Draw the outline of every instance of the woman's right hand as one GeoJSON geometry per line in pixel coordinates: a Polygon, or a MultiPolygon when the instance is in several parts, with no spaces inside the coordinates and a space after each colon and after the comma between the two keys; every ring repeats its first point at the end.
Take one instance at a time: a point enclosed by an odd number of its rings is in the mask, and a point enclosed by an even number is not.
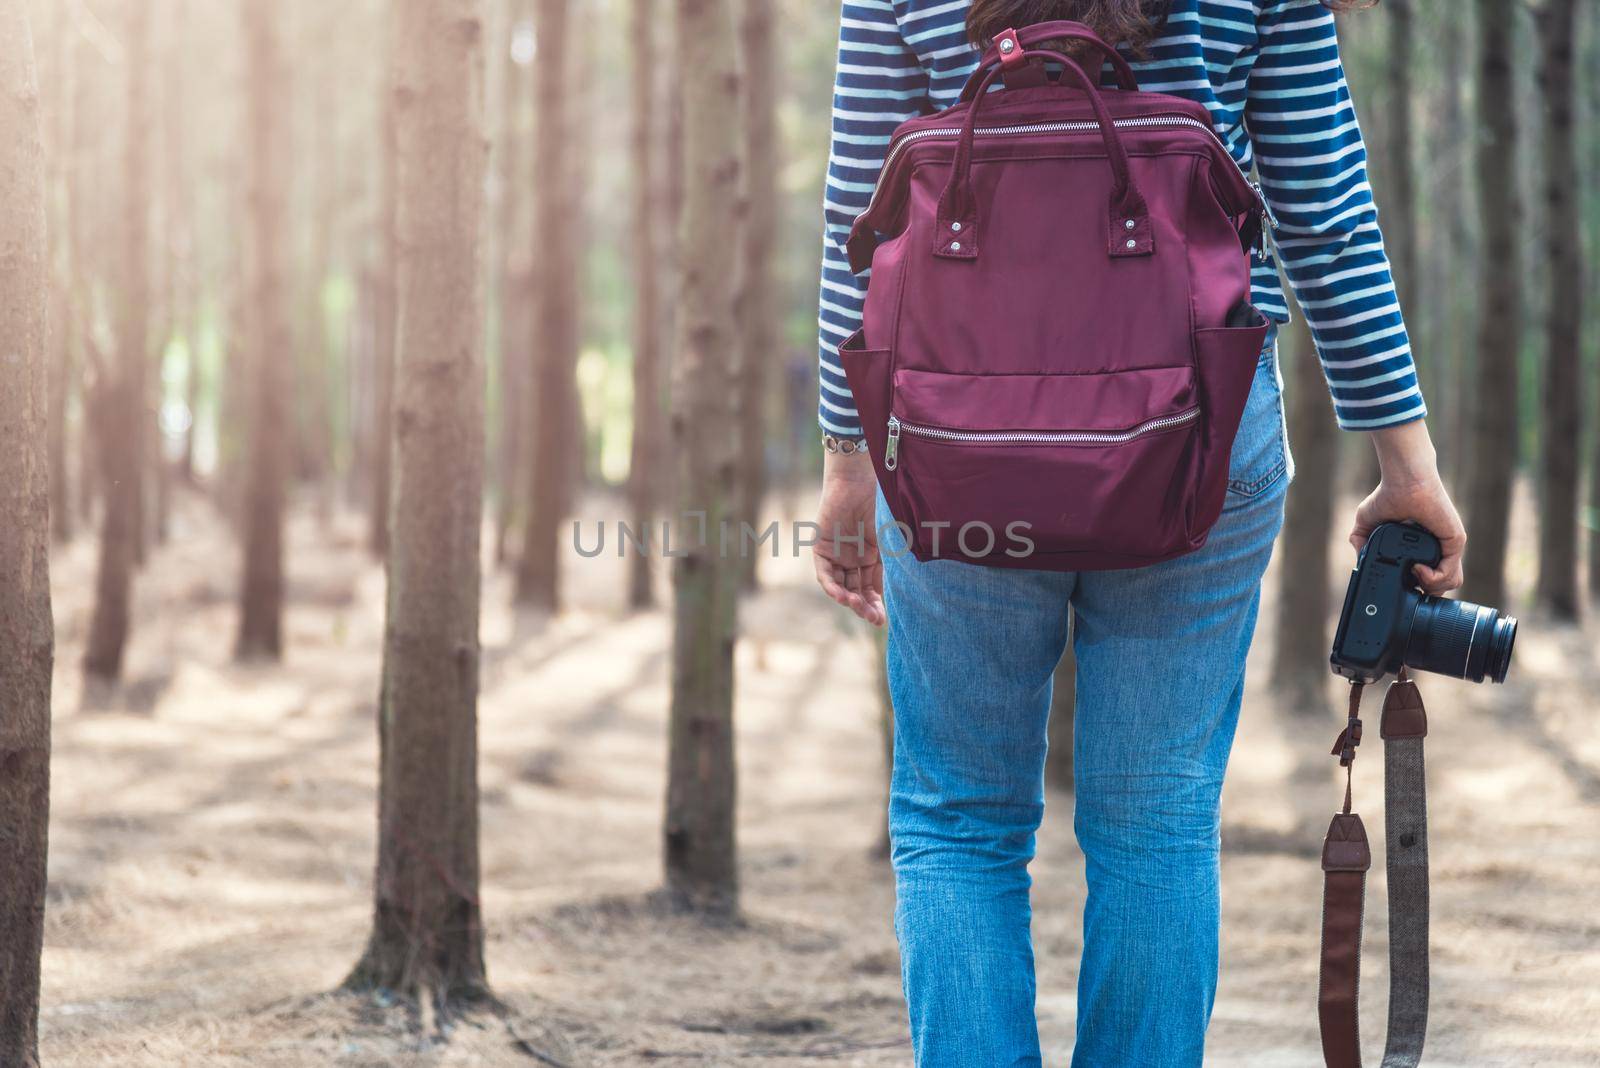
{"type": "Polygon", "coordinates": [[[1414,521],[1429,529],[1441,542],[1442,558],[1437,569],[1418,564],[1412,569],[1419,584],[1429,594],[1442,595],[1461,586],[1463,577],[1462,559],[1468,539],[1460,517],[1438,473],[1436,453],[1423,420],[1418,420],[1372,432],[1381,470],[1380,484],[1358,507],[1349,541],[1359,552],[1376,526],[1387,521],[1414,521]]]}
{"type": "Polygon", "coordinates": [[[813,552],[817,581],[830,598],[873,625],[882,626],[886,621],[882,587],[883,575],[875,525],[876,475],[866,452],[849,453],[826,453],[823,486],[816,520],[819,530],[813,552]]]}

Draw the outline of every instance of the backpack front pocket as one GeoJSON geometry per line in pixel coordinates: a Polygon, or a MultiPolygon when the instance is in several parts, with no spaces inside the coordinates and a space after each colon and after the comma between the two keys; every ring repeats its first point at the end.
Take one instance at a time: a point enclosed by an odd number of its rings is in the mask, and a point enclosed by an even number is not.
{"type": "Polygon", "coordinates": [[[991,560],[1005,554],[1018,566],[1029,566],[1017,550],[1030,547],[1027,555],[1098,554],[1132,560],[1164,557],[1188,547],[1196,432],[1202,414],[1192,366],[1176,366],[1079,375],[958,375],[916,370],[897,370],[883,456],[907,515],[915,517],[912,544],[917,556],[991,560]]]}

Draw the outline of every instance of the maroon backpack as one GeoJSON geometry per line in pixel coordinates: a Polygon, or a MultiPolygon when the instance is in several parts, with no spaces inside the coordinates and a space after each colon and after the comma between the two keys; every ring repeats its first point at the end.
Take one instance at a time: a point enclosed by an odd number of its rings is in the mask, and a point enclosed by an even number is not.
{"type": "Polygon", "coordinates": [[[884,494],[916,557],[1052,570],[1101,570],[1145,565],[1198,549],[1221,512],[1230,453],[1269,324],[1250,304],[1250,250],[1265,233],[1266,206],[1216,135],[1203,105],[1172,95],[1141,92],[1127,61],[1083,24],[1051,21],[998,35],[954,107],[899,126],[871,201],[847,240],[852,270],[872,269],[863,327],[840,350],[884,494]],[[1079,65],[1055,52],[1028,48],[1055,38],[1075,38],[1103,51],[1117,74],[1119,89],[1102,92],[1079,65]],[[1042,59],[1063,72],[1052,82],[1042,59]]]}

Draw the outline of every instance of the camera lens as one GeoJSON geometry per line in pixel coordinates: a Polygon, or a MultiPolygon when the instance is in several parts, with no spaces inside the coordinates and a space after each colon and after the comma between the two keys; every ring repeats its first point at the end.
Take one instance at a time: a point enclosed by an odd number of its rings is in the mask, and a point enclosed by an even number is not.
{"type": "Polygon", "coordinates": [[[1494,609],[1466,602],[1411,593],[1416,602],[1410,633],[1403,660],[1408,667],[1480,682],[1487,678],[1497,683],[1503,682],[1508,670],[1517,627],[1516,618],[1503,615],[1494,609]]]}

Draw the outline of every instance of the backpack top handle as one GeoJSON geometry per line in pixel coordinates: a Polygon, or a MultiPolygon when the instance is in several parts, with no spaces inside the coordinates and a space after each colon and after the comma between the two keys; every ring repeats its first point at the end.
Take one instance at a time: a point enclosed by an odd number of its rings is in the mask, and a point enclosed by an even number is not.
{"type": "MultiPolygon", "coordinates": [[[[1040,57],[1062,63],[1065,77],[1077,81],[1095,113],[1113,177],[1108,216],[1108,254],[1114,258],[1151,255],[1156,249],[1146,201],[1132,174],[1125,146],[1096,83],[1075,60],[1056,52],[1023,50],[1016,62],[1040,57]]],[[[980,236],[978,204],[971,185],[970,170],[978,116],[988,90],[1005,68],[998,65],[982,73],[965,119],[952,163],[949,179],[937,205],[934,256],[944,259],[975,260],[979,255],[980,236]]],[[[1076,25],[1064,23],[1043,25],[1076,25]]]]}
{"type": "Polygon", "coordinates": [[[977,88],[987,70],[997,63],[1007,69],[1028,58],[1062,59],[1062,54],[1049,50],[1026,52],[1045,42],[1064,38],[1085,43],[1103,54],[1114,70],[1119,89],[1138,92],[1139,87],[1136,75],[1125,57],[1086,25],[1075,21],[1057,20],[1024,26],[1019,30],[1007,30],[997,34],[963,89],[960,102],[970,101],[976,94],[977,88]]]}

